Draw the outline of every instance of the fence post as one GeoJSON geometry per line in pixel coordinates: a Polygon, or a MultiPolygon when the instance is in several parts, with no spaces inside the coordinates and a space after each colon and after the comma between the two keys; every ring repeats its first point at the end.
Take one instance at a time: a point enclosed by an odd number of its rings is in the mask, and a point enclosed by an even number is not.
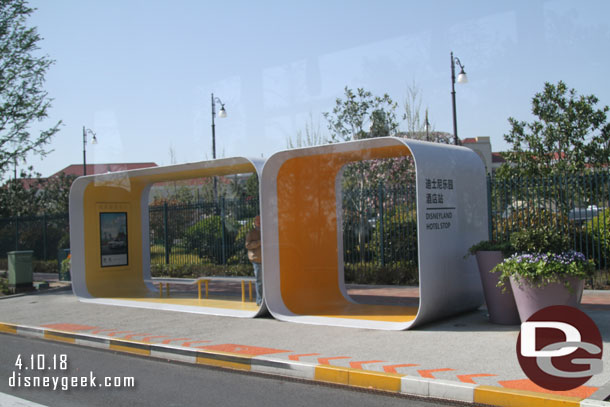
{"type": "Polygon", "coordinates": [[[43,260],[47,261],[47,217],[46,212],[43,212],[43,260]]]}
{"type": "Polygon", "coordinates": [[[224,197],[220,197],[221,213],[221,240],[222,260],[222,264],[226,266],[226,248],[225,225],[225,201],[224,197]]]}
{"type": "Polygon", "coordinates": [[[19,249],[19,217],[15,217],[15,251],[18,251],[19,249]]]}
{"type": "Polygon", "coordinates": [[[384,245],[384,208],[383,210],[384,200],[383,196],[384,194],[384,187],[382,183],[380,183],[378,188],[379,210],[379,242],[380,260],[380,264],[382,267],[385,266],[384,245]]]}
{"type": "Polygon", "coordinates": [[[168,236],[169,236],[168,229],[168,206],[167,202],[164,202],[164,240],[165,260],[165,264],[169,264],[169,253],[170,255],[169,249],[170,249],[169,245],[168,236]]]}
{"type": "Polygon", "coordinates": [[[487,176],[487,197],[488,219],[488,239],[489,241],[493,240],[492,231],[492,224],[493,220],[492,213],[492,195],[491,191],[492,185],[491,176],[489,173],[487,176]]]}

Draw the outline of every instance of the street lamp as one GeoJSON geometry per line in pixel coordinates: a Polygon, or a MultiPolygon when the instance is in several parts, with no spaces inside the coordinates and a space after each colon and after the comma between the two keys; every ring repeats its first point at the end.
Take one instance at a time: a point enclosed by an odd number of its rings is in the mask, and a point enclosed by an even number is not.
{"type": "Polygon", "coordinates": [[[216,102],[220,104],[221,107],[218,113],[218,118],[224,118],[228,116],[225,109],[224,104],[218,97],[214,97],[213,92],[211,95],[212,119],[212,145],[213,159],[216,159],[216,154],[215,131],[215,118],[216,114],[215,107],[216,102]]]}
{"type": "Polygon", "coordinates": [[[457,83],[464,84],[468,82],[466,74],[464,70],[464,66],[458,58],[453,56],[453,52],[451,52],[451,64],[452,94],[453,119],[454,137],[454,144],[458,145],[457,125],[456,112],[455,86],[456,81],[455,72],[455,64],[457,63],[461,70],[457,78],[457,83]]]}
{"type": "Polygon", "coordinates": [[[91,144],[93,145],[97,144],[96,134],[90,129],[86,129],[84,125],[83,128],[83,175],[87,175],[86,172],[86,151],[87,137],[87,133],[91,134],[92,136],[91,144]]]}
{"type": "Polygon", "coordinates": [[[426,141],[430,141],[429,136],[429,132],[430,124],[428,118],[428,109],[426,109],[425,116],[425,123],[424,123],[426,134],[426,141]]]}
{"type": "MultiPolygon", "coordinates": [[[[218,118],[224,118],[228,116],[225,109],[224,104],[221,100],[212,93],[211,95],[212,125],[212,147],[213,159],[216,159],[216,154],[215,131],[215,118],[216,114],[215,107],[216,102],[220,104],[221,107],[218,113],[218,118]]],[[[218,194],[217,189],[217,178],[213,176],[213,183],[214,191],[213,189],[214,197],[214,201],[217,202],[217,198],[218,194]]]]}

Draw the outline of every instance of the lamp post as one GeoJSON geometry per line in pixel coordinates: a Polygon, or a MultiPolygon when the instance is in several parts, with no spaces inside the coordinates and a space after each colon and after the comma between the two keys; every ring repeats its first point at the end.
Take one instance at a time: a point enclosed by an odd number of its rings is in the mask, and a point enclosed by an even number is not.
{"type": "Polygon", "coordinates": [[[87,175],[86,170],[86,151],[87,137],[87,133],[90,133],[92,136],[91,145],[97,144],[96,134],[90,129],[86,129],[84,125],[83,128],[83,175],[87,175]]]}
{"type": "Polygon", "coordinates": [[[468,82],[466,74],[464,70],[464,66],[458,58],[453,56],[453,52],[451,52],[451,64],[452,96],[453,117],[454,139],[454,144],[458,146],[457,123],[456,112],[455,85],[456,81],[455,72],[455,64],[457,63],[461,70],[457,78],[457,83],[464,84],[468,82]]]}
{"type": "Polygon", "coordinates": [[[223,118],[227,117],[227,114],[224,105],[221,100],[212,93],[211,96],[212,118],[212,147],[213,159],[216,159],[216,154],[215,131],[215,118],[216,114],[215,107],[216,102],[220,104],[221,107],[218,113],[218,118],[223,118]]]}
{"type": "MultiPolygon", "coordinates": [[[[228,116],[225,109],[224,104],[221,100],[212,93],[211,96],[212,125],[212,147],[213,159],[216,159],[216,153],[215,130],[215,119],[216,113],[215,109],[216,107],[216,103],[220,103],[221,107],[218,113],[218,118],[224,118],[228,116]]],[[[217,178],[215,177],[213,178],[214,194],[214,201],[217,202],[217,178]]]]}
{"type": "Polygon", "coordinates": [[[430,141],[429,135],[429,131],[430,125],[428,118],[428,109],[426,109],[425,116],[425,122],[424,124],[426,132],[426,141],[430,141]]]}

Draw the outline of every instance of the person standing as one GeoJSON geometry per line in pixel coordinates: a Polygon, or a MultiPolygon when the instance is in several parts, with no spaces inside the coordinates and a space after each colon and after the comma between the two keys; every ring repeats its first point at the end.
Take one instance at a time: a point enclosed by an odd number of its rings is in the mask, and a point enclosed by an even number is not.
{"type": "Polygon", "coordinates": [[[256,280],[255,289],[256,287],[256,304],[260,306],[262,302],[262,267],[261,244],[260,221],[260,216],[257,215],[254,219],[254,229],[249,232],[246,236],[245,246],[248,252],[248,258],[252,263],[256,280]]]}

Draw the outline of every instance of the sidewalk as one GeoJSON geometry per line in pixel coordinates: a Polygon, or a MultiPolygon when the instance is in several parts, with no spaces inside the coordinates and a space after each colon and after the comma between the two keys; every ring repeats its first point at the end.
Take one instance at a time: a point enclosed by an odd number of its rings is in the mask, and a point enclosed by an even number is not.
{"type": "MultiPolygon", "coordinates": [[[[484,308],[407,331],[380,331],[287,323],[268,318],[245,319],[101,305],[79,302],[69,289],[55,290],[34,294],[0,299],[0,332],[34,336],[190,362],[207,364],[412,394],[436,398],[495,405],[528,406],[536,405],[589,406],[610,405],[592,400],[602,400],[610,394],[610,388],[603,387],[610,381],[610,355],[606,352],[603,358],[605,370],[580,388],[567,392],[549,392],[531,383],[523,373],[518,363],[515,350],[519,326],[494,325],[488,322],[484,308]]],[[[418,288],[350,286],[348,291],[356,300],[374,304],[398,301],[407,304],[417,304],[418,288]]],[[[582,309],[597,323],[607,348],[610,337],[610,291],[585,291],[582,309]]]]}

